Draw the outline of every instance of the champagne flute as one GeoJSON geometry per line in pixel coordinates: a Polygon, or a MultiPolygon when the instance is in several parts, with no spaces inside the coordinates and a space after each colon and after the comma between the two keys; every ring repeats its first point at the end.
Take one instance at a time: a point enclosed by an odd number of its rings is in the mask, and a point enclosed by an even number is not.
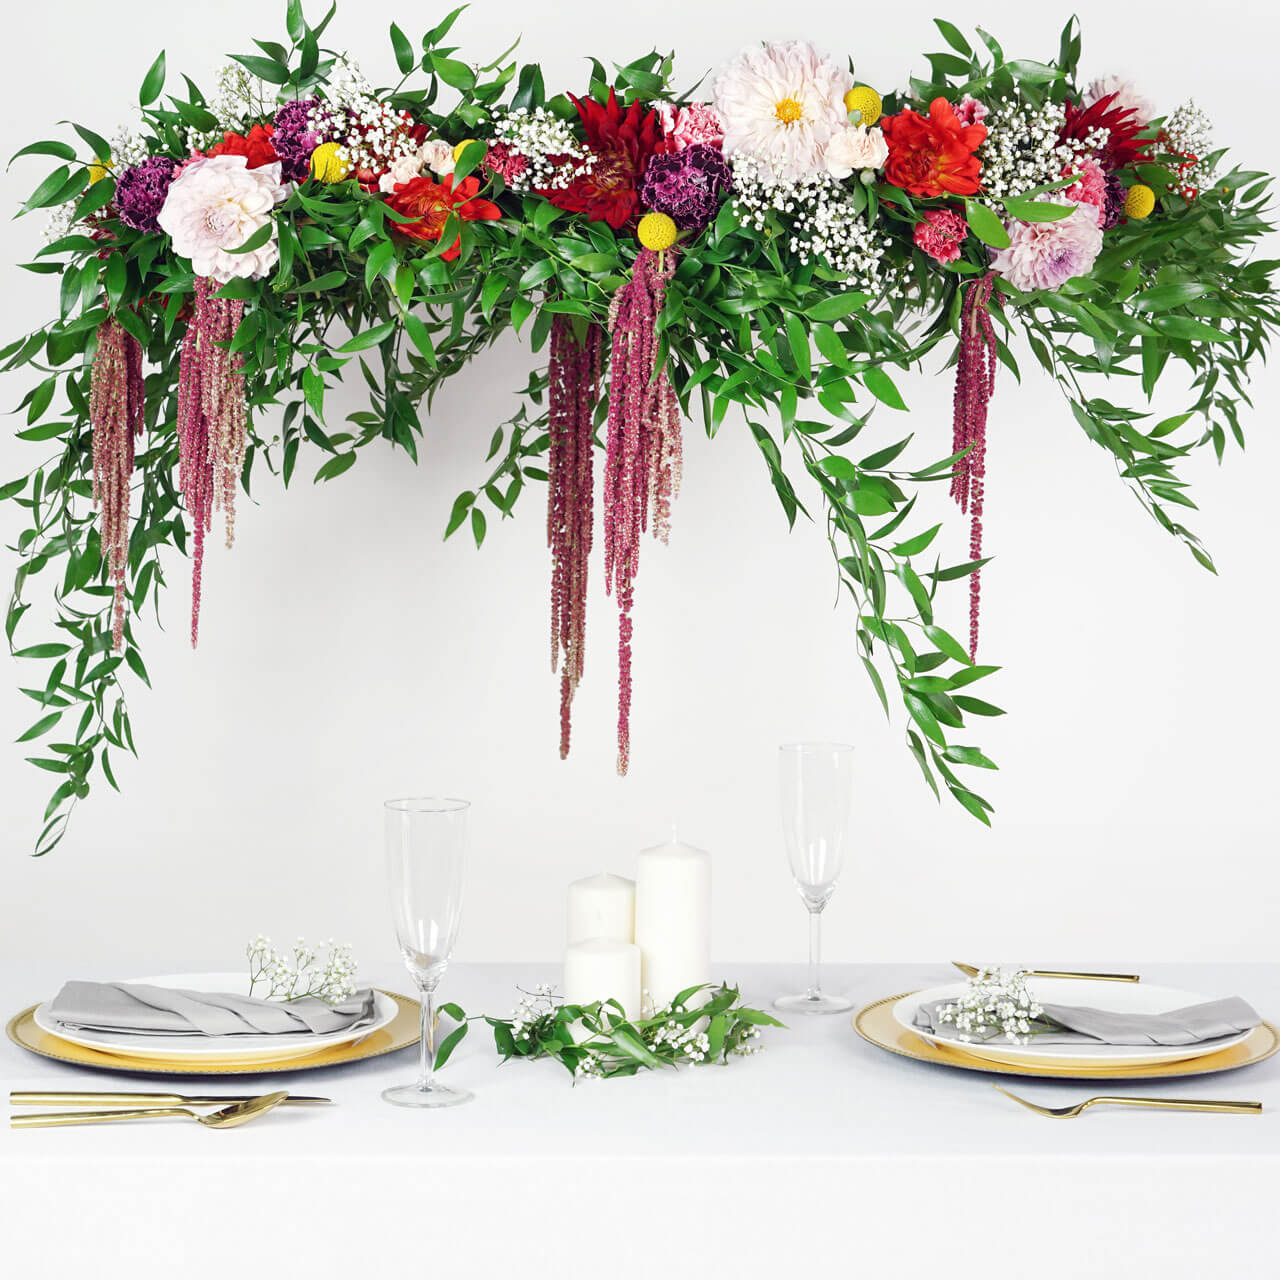
{"type": "Polygon", "coordinates": [[[820,990],[821,914],[834,891],[843,866],[851,814],[854,748],[848,745],[828,743],[797,743],[780,746],[780,796],[784,841],[795,885],[809,913],[809,973],[806,993],[778,998],[774,1006],[794,1013],[834,1013],[852,1008],[850,1001],[820,990]]]}
{"type": "Polygon", "coordinates": [[[468,800],[428,797],[385,801],[386,856],[397,940],[405,964],[419,991],[422,1012],[418,1082],[386,1089],[381,1097],[399,1106],[426,1108],[451,1106],[472,1100],[472,1093],[439,1084],[433,1074],[435,1051],[435,991],[451,959],[461,912],[467,843],[468,800]]]}

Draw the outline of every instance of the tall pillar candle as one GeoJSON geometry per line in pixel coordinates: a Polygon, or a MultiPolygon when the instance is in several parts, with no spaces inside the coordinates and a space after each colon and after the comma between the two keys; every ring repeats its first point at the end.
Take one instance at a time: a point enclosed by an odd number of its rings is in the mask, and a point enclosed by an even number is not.
{"type": "Polygon", "coordinates": [[[591,938],[601,938],[628,943],[634,942],[635,882],[627,878],[607,873],[572,881],[568,889],[567,924],[567,943],[572,944],[591,938]]]}
{"type": "Polygon", "coordinates": [[[711,907],[711,858],[706,851],[674,841],[640,852],[637,863],[635,939],[642,956],[642,985],[655,1009],[662,1009],[681,990],[711,981],[710,911],[711,907]]]}
{"type": "Polygon", "coordinates": [[[590,938],[569,944],[565,954],[564,993],[566,1003],[578,1005],[613,999],[621,1004],[628,1019],[633,1020],[642,1016],[641,1003],[641,950],[633,943],[601,938],[590,938]]]}

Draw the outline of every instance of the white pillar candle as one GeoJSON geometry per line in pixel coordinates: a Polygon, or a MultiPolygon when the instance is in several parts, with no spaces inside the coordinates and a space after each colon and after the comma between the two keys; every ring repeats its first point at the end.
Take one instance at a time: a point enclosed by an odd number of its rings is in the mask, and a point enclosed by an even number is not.
{"type": "Polygon", "coordinates": [[[608,872],[571,882],[568,889],[567,942],[573,944],[593,937],[628,943],[634,942],[635,882],[608,872]]]}
{"type": "Polygon", "coordinates": [[[568,945],[565,955],[564,990],[566,1003],[579,1005],[610,999],[618,1000],[629,1020],[641,1017],[641,950],[633,943],[601,938],[590,938],[568,945]]]}
{"type": "Polygon", "coordinates": [[[636,887],[635,939],[642,952],[642,985],[655,1009],[662,1009],[681,990],[711,981],[710,911],[711,897],[711,857],[706,851],[673,841],[639,853],[636,887]]]}

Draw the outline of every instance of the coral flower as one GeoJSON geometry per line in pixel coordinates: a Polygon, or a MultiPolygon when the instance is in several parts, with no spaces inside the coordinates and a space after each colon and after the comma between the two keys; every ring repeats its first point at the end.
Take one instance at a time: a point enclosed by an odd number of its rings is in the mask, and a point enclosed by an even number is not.
{"type": "Polygon", "coordinates": [[[274,130],[272,125],[255,124],[247,136],[229,131],[224,133],[223,141],[217,144],[205,153],[210,156],[233,155],[246,157],[247,169],[254,169],[282,160],[274,148],[272,141],[274,130]]]}
{"type": "MultiPolygon", "coordinates": [[[[462,221],[495,220],[501,217],[501,210],[491,202],[478,198],[479,182],[475,177],[467,177],[454,189],[453,175],[449,174],[439,183],[421,176],[397,185],[392,193],[386,195],[386,203],[399,214],[414,217],[416,221],[392,224],[391,231],[402,236],[419,241],[439,241],[451,213],[462,221]]],[[[446,261],[452,260],[460,254],[460,235],[451,247],[439,255],[446,261]]]]}
{"type": "Polygon", "coordinates": [[[916,196],[971,195],[978,191],[981,165],[974,153],[986,138],[987,130],[983,123],[964,125],[946,99],[937,97],[930,105],[928,118],[910,109],[881,121],[881,126],[889,147],[889,158],[885,167],[886,180],[916,196]]]}
{"type": "Polygon", "coordinates": [[[639,188],[646,167],[662,138],[662,126],[656,112],[636,102],[624,111],[619,105],[614,88],[610,88],[607,104],[602,105],[591,99],[580,99],[571,95],[583,126],[590,155],[566,188],[539,190],[557,208],[584,214],[592,221],[603,220],[617,231],[635,220],[639,212],[639,188]]]}

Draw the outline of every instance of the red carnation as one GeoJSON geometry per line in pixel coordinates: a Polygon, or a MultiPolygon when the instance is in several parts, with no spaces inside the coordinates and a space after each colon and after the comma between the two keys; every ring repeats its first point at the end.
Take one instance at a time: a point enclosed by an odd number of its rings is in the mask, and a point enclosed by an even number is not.
{"type": "MultiPolygon", "coordinates": [[[[501,212],[495,204],[477,197],[480,182],[474,177],[467,177],[453,190],[453,175],[449,174],[439,183],[425,177],[417,177],[406,183],[397,184],[393,192],[385,197],[387,205],[398,213],[416,218],[411,222],[389,224],[395,234],[419,241],[439,241],[450,213],[462,221],[495,220],[501,217],[501,212]]],[[[460,252],[460,235],[451,247],[439,255],[445,260],[453,260],[460,252]]]]}
{"type": "Polygon", "coordinates": [[[974,153],[986,138],[987,130],[983,123],[963,124],[945,98],[937,97],[930,105],[928,118],[908,108],[880,122],[890,153],[885,168],[886,181],[917,196],[934,197],[944,194],[971,195],[978,192],[981,166],[974,153]]]}
{"type": "Polygon", "coordinates": [[[1092,129],[1107,129],[1108,140],[1096,154],[1100,163],[1109,171],[1130,167],[1144,160],[1152,141],[1135,136],[1145,127],[1135,107],[1123,108],[1114,106],[1117,95],[1113,93],[1100,98],[1085,109],[1072,102],[1065,103],[1065,122],[1059,134],[1059,141],[1084,143],[1092,129]]]}
{"type": "Polygon", "coordinates": [[[275,130],[272,125],[255,124],[247,136],[229,131],[224,133],[223,141],[217,144],[206,153],[210,156],[227,155],[237,155],[246,157],[248,169],[254,169],[280,160],[270,140],[275,130]]]}
{"type": "Polygon", "coordinates": [[[635,220],[640,210],[639,188],[646,165],[662,139],[661,123],[656,113],[636,102],[624,111],[618,104],[615,90],[610,88],[608,102],[603,106],[591,99],[572,98],[580,116],[591,155],[567,188],[540,190],[553,205],[566,211],[586,214],[590,220],[604,220],[617,231],[635,220]]]}

